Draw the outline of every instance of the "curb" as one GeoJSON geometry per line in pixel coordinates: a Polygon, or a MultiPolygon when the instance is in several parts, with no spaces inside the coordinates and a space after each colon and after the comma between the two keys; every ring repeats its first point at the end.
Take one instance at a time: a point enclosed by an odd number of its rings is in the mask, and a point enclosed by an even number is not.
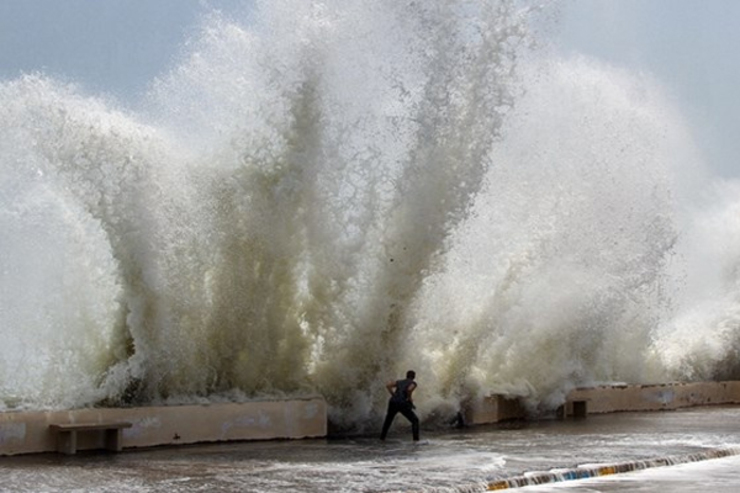
{"type": "Polygon", "coordinates": [[[652,459],[631,461],[612,464],[587,465],[566,469],[559,469],[546,472],[533,472],[505,479],[496,480],[488,483],[464,486],[457,489],[458,492],[471,493],[477,491],[494,491],[574,480],[578,480],[643,470],[652,468],[691,463],[731,456],[740,455],[740,447],[729,447],[708,450],[692,454],[652,459]]]}

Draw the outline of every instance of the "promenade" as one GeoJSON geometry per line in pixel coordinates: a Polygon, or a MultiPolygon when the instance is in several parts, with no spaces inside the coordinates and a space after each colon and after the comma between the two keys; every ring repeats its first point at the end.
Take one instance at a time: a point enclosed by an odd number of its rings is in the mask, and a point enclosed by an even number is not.
{"type": "MultiPolygon", "coordinates": [[[[461,429],[423,430],[421,443],[414,444],[405,426],[396,427],[385,443],[372,436],[357,438],[251,442],[125,450],[121,453],[81,452],[72,457],[54,453],[0,458],[1,492],[129,491],[134,492],[261,492],[292,491],[297,492],[484,491],[482,487],[509,478],[602,465],[704,454],[711,450],[740,447],[740,407],[702,407],[674,411],[591,415],[584,419],[557,420],[529,423],[510,423],[461,429]]],[[[739,455],[633,472],[519,488],[510,491],[647,491],[729,491],[740,483],[739,455]],[[711,483],[711,488],[703,490],[698,486],[711,483]]]]}

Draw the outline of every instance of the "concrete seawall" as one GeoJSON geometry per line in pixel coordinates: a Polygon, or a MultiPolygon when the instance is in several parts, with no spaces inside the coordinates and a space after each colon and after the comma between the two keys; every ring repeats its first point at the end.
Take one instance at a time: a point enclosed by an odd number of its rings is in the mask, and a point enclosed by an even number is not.
{"type": "Polygon", "coordinates": [[[727,381],[725,382],[711,382],[679,383],[655,385],[622,385],[575,389],[568,394],[565,412],[566,416],[574,414],[572,407],[574,402],[584,402],[587,413],[592,414],[617,412],[673,410],[688,407],[727,404],[740,404],[740,381],[727,381]]]}
{"type": "MultiPolygon", "coordinates": [[[[41,411],[0,413],[0,456],[58,451],[57,435],[50,429],[51,425],[75,423],[79,424],[130,423],[131,427],[121,430],[120,445],[123,449],[169,445],[252,440],[293,439],[323,437],[327,436],[327,405],[322,397],[313,396],[299,399],[194,405],[129,408],[98,408],[45,412],[41,411]]],[[[568,394],[559,414],[564,417],[603,413],[672,410],[695,406],[740,404],[740,381],[645,385],[617,385],[575,389],[568,394]]],[[[467,425],[478,425],[528,417],[526,410],[516,397],[493,395],[469,403],[462,413],[467,425]]],[[[105,433],[98,431],[85,431],[78,434],[76,450],[105,449],[105,433]]]]}
{"type": "MultiPolygon", "coordinates": [[[[559,411],[560,417],[584,417],[588,414],[674,410],[689,407],[715,405],[725,405],[740,404],[740,381],[716,382],[674,383],[650,385],[619,385],[577,388],[567,394],[566,401],[559,411]]],[[[514,419],[524,419],[528,417],[526,409],[516,397],[501,395],[492,395],[470,403],[464,411],[465,422],[470,425],[493,423],[514,419]]]]}
{"type": "MultiPolygon", "coordinates": [[[[327,408],[324,399],[319,397],[310,397],[303,399],[198,405],[127,408],[101,408],[43,412],[14,412],[0,413],[0,456],[57,451],[57,436],[50,430],[50,425],[73,423],[102,423],[125,422],[133,424],[130,428],[122,430],[122,445],[124,449],[130,448],[226,441],[282,439],[295,439],[327,436],[327,408]]],[[[91,431],[79,434],[76,450],[97,449],[104,448],[105,433],[91,431]]]]}

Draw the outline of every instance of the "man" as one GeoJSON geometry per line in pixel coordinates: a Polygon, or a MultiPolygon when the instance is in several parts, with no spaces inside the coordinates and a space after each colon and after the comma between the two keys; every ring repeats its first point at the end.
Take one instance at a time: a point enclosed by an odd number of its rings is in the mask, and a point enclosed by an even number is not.
{"type": "Polygon", "coordinates": [[[416,389],[417,385],[415,381],[415,371],[409,370],[406,375],[406,379],[388,382],[386,387],[391,395],[388,405],[387,415],[386,415],[381,434],[381,440],[385,440],[386,436],[395,417],[399,412],[411,422],[413,439],[415,441],[419,441],[419,420],[413,410],[415,408],[412,398],[412,393],[416,389]]]}

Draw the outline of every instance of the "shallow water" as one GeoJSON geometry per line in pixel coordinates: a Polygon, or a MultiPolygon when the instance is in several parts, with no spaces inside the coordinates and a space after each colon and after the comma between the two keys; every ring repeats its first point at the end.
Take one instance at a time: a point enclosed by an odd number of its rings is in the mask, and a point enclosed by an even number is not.
{"type": "Polygon", "coordinates": [[[736,456],[706,461],[619,475],[572,482],[549,485],[526,487],[514,490],[523,493],[567,492],[596,493],[626,492],[635,493],[656,493],[669,491],[673,493],[693,493],[700,492],[723,493],[733,493],[737,491],[740,480],[740,457],[736,456]]]}
{"type": "MultiPolygon", "coordinates": [[[[608,463],[682,455],[719,447],[740,445],[740,407],[718,407],[669,412],[622,414],[591,416],[582,420],[554,421],[431,431],[424,429],[421,443],[413,444],[406,424],[400,420],[385,444],[374,437],[293,441],[249,442],[124,451],[119,454],[83,453],[73,456],[50,454],[4,458],[0,461],[1,491],[26,492],[90,491],[177,492],[213,491],[224,492],[269,492],[281,490],[312,492],[460,491],[467,486],[482,485],[493,480],[533,472],[597,463],[608,463]]],[[[579,491],[651,491],[666,490],[636,489],[635,485],[668,484],[688,475],[688,471],[718,469],[725,477],[732,476],[732,468],[721,465],[739,460],[733,457],[621,475],[615,478],[572,482],[524,489],[537,492],[571,487],[579,491]]]]}

